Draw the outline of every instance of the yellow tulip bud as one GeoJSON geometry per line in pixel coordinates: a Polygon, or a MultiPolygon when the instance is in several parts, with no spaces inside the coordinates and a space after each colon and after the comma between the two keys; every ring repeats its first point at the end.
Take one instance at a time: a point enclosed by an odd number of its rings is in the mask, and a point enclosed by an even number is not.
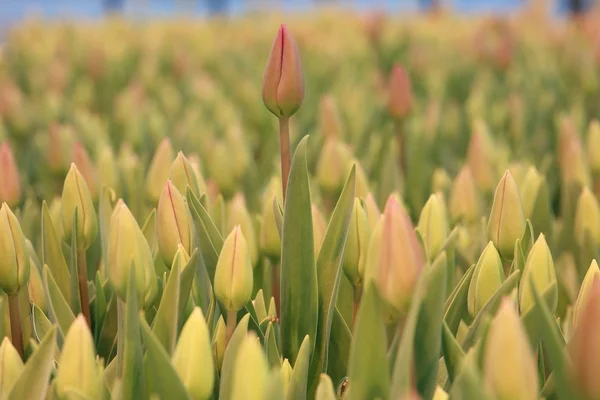
{"type": "Polygon", "coordinates": [[[187,192],[187,188],[189,187],[194,195],[198,198],[200,198],[201,194],[206,192],[205,183],[204,186],[204,191],[201,192],[200,188],[199,179],[193,166],[189,160],[185,156],[182,152],[179,152],[171,165],[169,172],[168,177],[181,194],[185,196],[187,192]]]}
{"type": "Polygon", "coordinates": [[[449,234],[449,226],[446,207],[443,197],[439,194],[432,194],[424,206],[421,213],[418,226],[424,240],[430,262],[438,255],[449,234]]]}
{"type": "Polygon", "coordinates": [[[479,194],[476,188],[473,176],[469,167],[466,164],[460,171],[453,182],[449,204],[449,209],[451,217],[453,221],[459,221],[467,223],[474,223],[480,216],[480,199],[479,194]]]}
{"type": "Polygon", "coordinates": [[[521,283],[519,286],[519,302],[522,315],[535,305],[535,299],[532,292],[530,281],[532,281],[537,291],[541,294],[554,283],[554,292],[552,296],[549,300],[548,306],[552,312],[556,310],[558,294],[556,284],[556,273],[551,253],[543,234],[540,234],[530,251],[527,258],[521,279],[521,283]]]}
{"type": "Polygon", "coordinates": [[[165,182],[169,177],[170,166],[174,158],[174,152],[169,138],[164,138],[157,147],[147,172],[146,181],[146,193],[149,200],[153,203],[157,202],[164,186],[165,182]]]}
{"type": "Polygon", "coordinates": [[[239,347],[234,366],[232,399],[258,400],[262,400],[264,397],[268,372],[268,367],[263,350],[254,333],[250,333],[243,340],[239,347]]]}
{"type": "Polygon", "coordinates": [[[7,398],[14,384],[23,370],[24,366],[20,356],[8,337],[4,337],[0,346],[0,398],[7,398]]]}
{"type": "Polygon", "coordinates": [[[502,284],[504,280],[504,269],[498,252],[492,242],[490,241],[482,253],[477,263],[469,286],[468,297],[468,311],[473,318],[479,313],[482,308],[502,284]]]}
{"type": "Polygon", "coordinates": [[[258,260],[258,249],[256,241],[256,232],[253,219],[248,211],[246,207],[246,202],[243,193],[237,193],[229,204],[227,216],[228,216],[227,226],[229,230],[233,229],[235,226],[239,225],[244,235],[250,255],[252,265],[256,267],[258,260]]]}
{"type": "Polygon", "coordinates": [[[579,290],[579,292],[573,308],[573,326],[577,326],[578,321],[583,313],[583,309],[588,299],[594,280],[600,279],[600,270],[596,261],[597,260],[592,260],[591,264],[586,274],[579,290]]]}
{"type": "Polygon", "coordinates": [[[591,192],[589,188],[585,187],[582,190],[577,202],[575,220],[575,232],[577,243],[582,246],[585,244],[584,240],[586,232],[590,234],[594,244],[599,245],[600,243],[600,205],[595,195],[591,192]]]}
{"type": "Polygon", "coordinates": [[[98,227],[98,223],[96,213],[90,192],[86,183],[75,164],[72,164],[64,183],[61,200],[61,209],[62,225],[66,240],[70,241],[72,234],[77,235],[77,244],[80,249],[88,249],[96,238],[98,227]],[[76,232],[72,232],[75,215],[75,210],[77,210],[77,221],[76,232]]]}
{"type": "Polygon", "coordinates": [[[16,294],[19,290],[27,284],[30,272],[30,259],[27,251],[25,239],[19,221],[5,202],[0,208],[0,234],[0,287],[6,294],[11,295],[16,294]]]}
{"type": "Polygon", "coordinates": [[[370,236],[370,229],[368,223],[366,211],[362,207],[358,198],[355,198],[350,224],[344,257],[343,266],[344,273],[355,287],[361,284],[364,277],[367,254],[370,236]]]}

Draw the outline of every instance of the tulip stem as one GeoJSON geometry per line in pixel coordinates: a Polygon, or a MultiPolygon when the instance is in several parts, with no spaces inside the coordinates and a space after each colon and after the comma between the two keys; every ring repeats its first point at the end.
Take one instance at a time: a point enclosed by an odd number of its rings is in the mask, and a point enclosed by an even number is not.
{"type": "Polygon", "coordinates": [[[80,298],[81,307],[82,313],[84,317],[89,328],[91,329],[91,320],[89,304],[89,300],[87,278],[87,272],[86,253],[85,249],[83,249],[78,251],[77,259],[78,269],[78,279],[80,298]]]}
{"type": "Polygon", "coordinates": [[[227,315],[226,334],[226,344],[227,346],[234,332],[237,322],[237,313],[233,311],[227,311],[227,315]]]}
{"type": "Polygon", "coordinates": [[[406,149],[404,125],[402,121],[398,120],[395,123],[395,130],[398,152],[398,163],[400,171],[400,174],[404,180],[405,177],[406,165],[406,149]]]}
{"type": "Polygon", "coordinates": [[[290,168],[291,164],[290,143],[289,124],[289,117],[280,117],[279,120],[280,146],[281,167],[282,177],[282,187],[283,201],[285,202],[288,181],[290,168]]]}
{"type": "Polygon", "coordinates": [[[11,335],[12,343],[15,348],[19,354],[22,360],[24,360],[24,350],[22,330],[19,308],[18,294],[14,294],[12,295],[8,295],[9,311],[10,322],[11,330],[11,335]]]}
{"type": "Polygon", "coordinates": [[[353,286],[353,317],[352,319],[353,327],[356,323],[356,319],[358,310],[360,305],[362,294],[362,283],[361,285],[360,283],[355,286],[353,286]]]}

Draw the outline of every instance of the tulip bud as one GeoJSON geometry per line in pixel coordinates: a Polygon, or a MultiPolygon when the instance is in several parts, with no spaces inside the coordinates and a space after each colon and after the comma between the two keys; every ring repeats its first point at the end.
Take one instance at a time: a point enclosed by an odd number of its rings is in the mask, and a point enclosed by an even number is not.
{"type": "Polygon", "coordinates": [[[48,133],[48,142],[46,145],[46,153],[48,157],[47,161],[50,171],[56,174],[63,174],[69,166],[69,160],[72,160],[72,155],[68,153],[72,150],[74,145],[76,136],[74,130],[68,126],[61,126],[57,124],[54,124],[50,126],[48,133]]]}
{"type": "Polygon", "coordinates": [[[590,185],[591,179],[589,171],[579,138],[577,137],[567,142],[564,156],[566,161],[561,164],[562,171],[562,178],[563,182],[578,185],[582,187],[590,185]]]}
{"type": "Polygon", "coordinates": [[[600,122],[597,120],[592,120],[589,126],[587,138],[587,155],[588,163],[593,174],[600,174],[600,122]]]}
{"type": "Polygon", "coordinates": [[[293,38],[286,25],[282,24],[279,29],[271,49],[264,74],[262,92],[263,102],[269,111],[278,117],[289,117],[296,113],[303,101],[305,91],[303,74],[299,51],[293,38]]]}
{"type": "Polygon", "coordinates": [[[118,193],[120,189],[120,178],[116,160],[111,146],[104,144],[98,153],[96,163],[98,167],[99,177],[101,185],[111,188],[118,193]]]}
{"type": "Polygon", "coordinates": [[[193,194],[198,198],[200,198],[201,194],[198,177],[197,176],[195,170],[190,162],[181,151],[180,151],[171,165],[169,173],[169,178],[180,193],[184,195],[187,193],[187,187],[189,186],[193,194]]]}
{"type": "Polygon", "coordinates": [[[449,204],[449,210],[453,221],[459,221],[467,223],[474,223],[480,216],[480,200],[470,168],[466,165],[463,166],[453,182],[449,204]]]}
{"type": "Polygon", "coordinates": [[[600,280],[596,278],[592,281],[584,303],[581,306],[580,314],[578,318],[579,322],[576,326],[572,338],[568,345],[568,349],[571,356],[574,380],[585,399],[596,399],[600,398],[600,380],[597,379],[600,368],[600,349],[598,345],[598,334],[600,331],[600,280]]]}
{"type": "Polygon", "coordinates": [[[468,297],[468,310],[470,315],[474,318],[502,284],[505,279],[503,265],[497,250],[491,241],[490,241],[482,253],[477,263],[469,286],[468,297]]]}
{"type": "Polygon", "coordinates": [[[240,310],[250,299],[253,287],[253,271],[247,244],[240,227],[236,226],[225,240],[217,263],[214,279],[214,291],[217,298],[227,311],[236,312],[240,310]]]}
{"type": "Polygon", "coordinates": [[[336,396],[332,381],[330,377],[326,373],[321,373],[318,386],[317,387],[315,397],[316,400],[336,400],[336,396]]]}
{"type": "Polygon", "coordinates": [[[174,151],[169,138],[164,138],[160,143],[157,148],[148,169],[146,180],[146,193],[150,202],[155,203],[157,202],[164,186],[165,181],[169,178],[169,168],[174,158],[174,151]]]}
{"type": "MultiPolygon", "coordinates": [[[[202,162],[201,164],[198,154],[192,153],[187,158],[189,162],[196,177],[196,179],[199,189],[199,194],[201,195],[207,192],[207,185],[203,175],[202,168],[202,162]]],[[[193,180],[191,183],[193,184],[193,180]]]]}
{"type": "Polygon", "coordinates": [[[234,197],[229,205],[228,214],[228,221],[227,226],[229,231],[238,225],[240,226],[248,247],[249,252],[252,265],[256,267],[258,260],[258,250],[256,240],[256,233],[253,219],[250,215],[246,207],[245,199],[243,193],[237,193],[234,197]]]}
{"type": "Polygon", "coordinates": [[[432,194],[423,208],[421,213],[418,225],[419,230],[423,236],[430,262],[438,255],[449,234],[449,230],[446,206],[442,197],[440,194],[432,194]]]}
{"type": "Polygon", "coordinates": [[[588,299],[594,280],[600,279],[600,270],[596,261],[597,260],[592,260],[591,264],[586,274],[579,290],[579,292],[573,308],[573,326],[577,326],[578,321],[580,317],[579,316],[583,314],[583,309],[588,299]]]}
{"type": "Polygon", "coordinates": [[[314,203],[311,208],[312,214],[313,231],[314,249],[315,258],[318,257],[322,244],[327,228],[327,224],[322,214],[318,208],[314,203]]]}
{"type": "Polygon", "coordinates": [[[281,366],[280,373],[282,377],[283,389],[284,394],[287,396],[289,385],[293,371],[288,359],[286,359],[288,358],[284,359],[281,366]]]}
{"type": "Polygon", "coordinates": [[[445,169],[440,168],[436,168],[433,173],[432,177],[431,190],[434,194],[435,193],[439,192],[447,194],[451,187],[452,183],[451,179],[445,169]]]}
{"type": "Polygon", "coordinates": [[[578,199],[576,208],[575,223],[574,229],[577,242],[580,245],[584,245],[585,235],[587,231],[596,245],[600,244],[600,204],[595,196],[588,187],[584,187],[581,192],[578,199]]]}
{"type": "Polygon", "coordinates": [[[334,98],[330,95],[325,95],[321,97],[319,105],[319,120],[318,124],[322,135],[327,138],[341,138],[341,123],[337,105],[334,98]]]}
{"type": "Polygon", "coordinates": [[[18,169],[11,147],[7,142],[4,142],[0,148],[0,202],[6,202],[11,207],[17,206],[21,200],[21,187],[18,169]]]}
{"type": "Polygon", "coordinates": [[[390,196],[388,200],[383,214],[371,237],[367,259],[365,282],[374,281],[381,297],[388,305],[388,319],[393,320],[407,311],[417,282],[423,268],[424,263],[422,251],[415,232],[409,217],[395,196],[390,196]]]}
{"type": "Polygon", "coordinates": [[[208,399],[212,395],[214,382],[214,370],[209,331],[200,308],[196,307],[188,318],[183,327],[174,352],[172,362],[191,398],[195,400],[208,399]]]}
{"type": "Polygon", "coordinates": [[[216,333],[214,334],[213,345],[213,352],[214,358],[217,364],[218,371],[221,371],[222,366],[225,352],[227,344],[226,331],[226,326],[222,316],[220,316],[216,326],[216,333]]]}
{"type": "Polygon", "coordinates": [[[23,362],[20,356],[8,337],[4,337],[0,346],[0,398],[4,399],[9,397],[9,394],[15,382],[16,382],[24,368],[23,362]]]}
{"type": "Polygon", "coordinates": [[[274,194],[272,198],[267,198],[263,201],[262,216],[262,221],[260,233],[260,246],[263,253],[272,260],[278,260],[281,256],[281,243],[275,219],[274,201],[278,198],[274,194]]]}
{"type": "Polygon", "coordinates": [[[433,400],[448,400],[449,398],[448,394],[439,386],[437,386],[435,391],[434,393],[433,400]]]}
{"type": "Polygon", "coordinates": [[[368,223],[366,211],[362,208],[359,198],[355,198],[354,205],[351,217],[343,264],[343,268],[344,272],[355,288],[361,284],[364,276],[366,263],[368,246],[370,237],[370,229],[368,223]]]}
{"type": "Polygon", "coordinates": [[[170,180],[167,180],[165,184],[159,200],[156,215],[156,232],[159,251],[166,265],[170,268],[178,248],[181,243],[187,254],[191,254],[194,247],[195,234],[194,227],[191,215],[184,198],[170,180]]]}
{"type": "Polygon", "coordinates": [[[263,350],[254,333],[250,332],[243,340],[239,346],[235,361],[233,379],[232,399],[260,400],[264,399],[265,389],[267,385],[268,367],[263,350]]]}
{"type": "Polygon", "coordinates": [[[528,255],[522,275],[519,287],[519,302],[522,315],[535,305],[535,299],[532,292],[530,281],[532,281],[537,291],[541,294],[554,283],[553,294],[549,301],[548,306],[552,312],[556,309],[558,296],[556,284],[556,273],[551,253],[543,234],[540,234],[530,251],[528,255]]]}
{"type": "Polygon", "coordinates": [[[535,204],[541,187],[544,182],[544,177],[539,173],[535,167],[530,167],[525,174],[521,184],[519,186],[522,197],[523,210],[526,218],[531,218],[533,214],[535,204]]]}
{"type": "Polygon", "coordinates": [[[381,215],[379,208],[375,199],[372,193],[368,193],[364,200],[364,208],[367,216],[369,227],[370,232],[373,232],[379,222],[381,215]]]}
{"type": "Polygon", "coordinates": [[[98,223],[96,213],[90,192],[86,183],[75,164],[71,164],[71,167],[66,177],[64,182],[61,200],[61,213],[63,232],[67,241],[70,241],[73,234],[77,235],[77,243],[80,249],[88,249],[96,238],[98,227],[98,223]],[[76,232],[72,232],[75,215],[77,209],[77,221],[76,232]]]}
{"type": "Polygon", "coordinates": [[[492,190],[496,178],[493,163],[493,155],[495,150],[493,141],[484,122],[480,120],[476,120],[473,124],[473,132],[469,144],[467,155],[467,162],[473,175],[475,181],[478,187],[484,192],[488,192],[492,190]]]}
{"type": "Polygon", "coordinates": [[[522,238],[525,231],[525,219],[519,191],[517,185],[509,171],[507,170],[497,186],[487,228],[488,238],[493,241],[503,259],[510,261],[514,258],[514,248],[516,240],[522,238]]]}
{"type": "Polygon", "coordinates": [[[327,138],[320,155],[317,166],[316,173],[316,178],[320,188],[325,193],[333,195],[338,195],[341,191],[347,177],[347,172],[351,169],[352,153],[345,143],[338,139],[334,138],[327,138]]]}
{"type": "Polygon", "coordinates": [[[98,193],[98,179],[97,175],[96,170],[91,160],[89,155],[84,147],[79,143],[75,143],[73,152],[74,162],[75,165],[88,186],[92,199],[97,199],[98,193]]]}
{"type": "Polygon", "coordinates": [[[158,284],[153,259],[150,248],[138,224],[123,200],[119,200],[112,213],[109,225],[109,240],[107,254],[107,271],[108,277],[116,293],[122,300],[126,300],[127,288],[128,279],[135,279],[138,299],[138,307],[144,307],[150,305],[158,292],[158,284]],[[130,267],[133,266],[135,276],[129,277],[130,267]]]}
{"type": "Polygon", "coordinates": [[[19,222],[6,203],[3,203],[0,209],[0,236],[0,287],[6,294],[11,295],[15,294],[28,282],[30,270],[30,259],[28,254],[24,236],[19,222]]]}
{"type": "Polygon", "coordinates": [[[70,392],[80,393],[87,398],[94,399],[98,399],[102,397],[103,389],[103,376],[96,362],[96,357],[93,339],[84,317],[80,314],[71,325],[66,335],[61,353],[60,354],[58,372],[55,381],[56,392],[59,398],[68,398],[70,392]]]}
{"type": "Polygon", "coordinates": [[[388,112],[393,119],[401,120],[408,116],[412,110],[413,104],[413,96],[410,78],[408,73],[401,65],[397,64],[393,66],[388,85],[388,101],[387,106],[388,112]]]}
{"type": "Polygon", "coordinates": [[[508,298],[504,298],[497,313],[491,324],[485,345],[484,362],[484,378],[486,385],[497,400],[534,400],[538,398],[538,386],[537,365],[521,322],[512,303],[508,298]]]}
{"type": "Polygon", "coordinates": [[[28,285],[28,289],[29,297],[32,303],[39,307],[44,313],[48,313],[47,307],[46,298],[44,290],[43,281],[40,272],[36,266],[34,261],[30,257],[30,277],[28,285]]]}

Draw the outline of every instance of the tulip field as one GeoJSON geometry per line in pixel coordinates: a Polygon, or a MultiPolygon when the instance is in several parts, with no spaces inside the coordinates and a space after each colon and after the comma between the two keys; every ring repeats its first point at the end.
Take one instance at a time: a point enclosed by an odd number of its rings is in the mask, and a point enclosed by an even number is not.
{"type": "Polygon", "coordinates": [[[459,16],[438,12],[408,16],[326,10],[304,15],[253,14],[228,18],[135,21],[113,17],[87,22],[27,20],[10,29],[0,47],[0,399],[345,400],[473,399],[477,400],[600,399],[600,123],[600,15],[591,13],[558,21],[549,19],[534,6],[505,17],[459,16]]]}

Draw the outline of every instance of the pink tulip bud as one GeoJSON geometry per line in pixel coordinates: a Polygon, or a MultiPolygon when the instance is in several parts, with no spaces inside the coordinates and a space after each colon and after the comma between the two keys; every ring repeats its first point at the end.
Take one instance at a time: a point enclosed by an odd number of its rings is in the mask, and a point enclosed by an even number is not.
{"type": "Polygon", "coordinates": [[[302,67],[299,52],[295,42],[291,34],[285,24],[282,24],[273,43],[264,74],[262,94],[263,100],[266,106],[272,113],[278,117],[288,117],[294,114],[301,106],[305,93],[302,67]]]}
{"type": "Polygon", "coordinates": [[[413,98],[410,78],[407,71],[403,67],[398,64],[395,64],[392,70],[388,86],[388,113],[395,119],[402,119],[408,116],[408,115],[412,109],[413,98]]]}
{"type": "Polygon", "coordinates": [[[11,207],[15,207],[19,202],[21,198],[21,188],[18,169],[13,154],[12,149],[8,143],[4,142],[0,148],[0,202],[6,202],[11,207]]]}

